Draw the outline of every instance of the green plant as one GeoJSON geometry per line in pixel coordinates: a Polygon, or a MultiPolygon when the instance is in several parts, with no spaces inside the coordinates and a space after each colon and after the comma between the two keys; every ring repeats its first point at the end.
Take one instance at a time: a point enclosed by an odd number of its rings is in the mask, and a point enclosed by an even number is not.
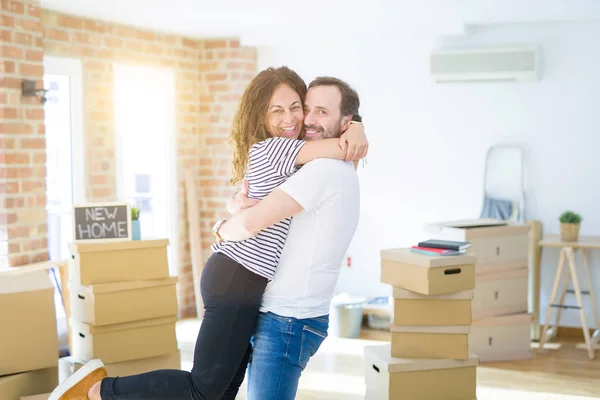
{"type": "Polygon", "coordinates": [[[131,209],[131,217],[132,221],[138,220],[139,218],[140,213],[140,209],[138,207],[134,206],[132,206],[131,209]]]}
{"type": "Polygon", "coordinates": [[[566,211],[561,214],[559,221],[562,223],[576,224],[580,224],[583,218],[582,219],[581,215],[575,212],[571,211],[566,211]]]}

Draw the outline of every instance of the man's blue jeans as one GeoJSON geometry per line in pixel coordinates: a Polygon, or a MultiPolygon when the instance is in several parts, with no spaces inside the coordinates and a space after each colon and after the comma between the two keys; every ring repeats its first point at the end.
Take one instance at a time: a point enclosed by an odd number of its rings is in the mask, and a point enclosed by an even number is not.
{"type": "Polygon", "coordinates": [[[293,400],[296,395],[300,376],[310,359],[317,351],[327,335],[329,319],[328,315],[307,319],[298,319],[280,316],[271,312],[265,313],[260,312],[257,327],[252,340],[253,349],[248,369],[248,400],[293,400]]]}

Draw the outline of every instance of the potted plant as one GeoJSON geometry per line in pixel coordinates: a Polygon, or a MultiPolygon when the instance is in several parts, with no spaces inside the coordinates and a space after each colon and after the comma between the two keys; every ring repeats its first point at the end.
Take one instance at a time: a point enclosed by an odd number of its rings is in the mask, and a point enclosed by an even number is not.
{"type": "Polygon", "coordinates": [[[577,241],[579,237],[580,225],[582,219],[581,215],[575,212],[571,211],[566,211],[561,214],[559,219],[560,223],[561,235],[561,240],[568,242],[573,242],[577,241]]]}
{"type": "Polygon", "coordinates": [[[132,229],[132,240],[141,240],[141,232],[139,216],[140,216],[140,210],[137,206],[132,206],[131,209],[131,217],[132,221],[131,225],[132,229]]]}

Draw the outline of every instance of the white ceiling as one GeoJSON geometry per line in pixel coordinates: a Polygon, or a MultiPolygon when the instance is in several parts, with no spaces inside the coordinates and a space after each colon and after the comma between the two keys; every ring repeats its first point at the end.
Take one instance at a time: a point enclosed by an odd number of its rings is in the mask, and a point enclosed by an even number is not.
{"type": "Polygon", "coordinates": [[[194,37],[241,37],[245,41],[267,45],[305,37],[314,40],[318,38],[365,31],[390,32],[405,32],[418,29],[435,36],[464,34],[468,25],[594,20],[600,20],[600,1],[596,0],[383,0],[200,0],[41,0],[42,7],[72,14],[116,22],[194,37]]]}

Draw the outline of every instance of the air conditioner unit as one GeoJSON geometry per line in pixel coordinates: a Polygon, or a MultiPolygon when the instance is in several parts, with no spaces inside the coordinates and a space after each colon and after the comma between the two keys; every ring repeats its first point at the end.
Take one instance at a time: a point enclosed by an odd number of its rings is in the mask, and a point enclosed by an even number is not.
{"type": "Polygon", "coordinates": [[[440,50],[432,52],[430,59],[430,73],[433,80],[438,83],[461,82],[524,82],[538,80],[539,62],[538,48],[533,47],[515,48],[470,49],[450,50],[440,50]]]}

